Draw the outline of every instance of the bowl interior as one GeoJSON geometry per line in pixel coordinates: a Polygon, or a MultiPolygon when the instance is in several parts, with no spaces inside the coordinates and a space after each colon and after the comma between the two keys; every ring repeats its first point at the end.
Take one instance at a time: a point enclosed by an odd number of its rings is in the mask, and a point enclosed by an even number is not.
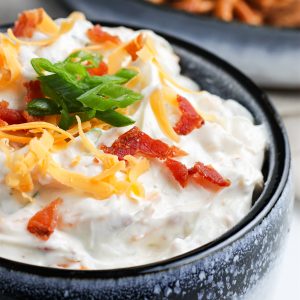
{"type": "MultiPolygon", "coordinates": [[[[161,34],[172,44],[176,52],[180,57],[181,61],[182,73],[197,82],[201,88],[219,96],[225,99],[235,99],[249,110],[253,115],[257,124],[264,123],[268,132],[270,140],[263,169],[265,184],[261,193],[254,198],[253,207],[246,217],[242,220],[233,228],[220,237],[210,243],[189,252],[167,260],[142,266],[119,269],[99,271],[87,271],[65,270],[33,266],[0,258],[0,266],[21,271],[43,275],[82,277],[110,278],[111,277],[123,276],[127,274],[134,275],[170,267],[179,263],[184,263],[184,260],[199,259],[237,239],[243,234],[249,230],[267,214],[275,203],[283,188],[287,179],[287,175],[289,168],[289,147],[286,135],[281,121],[278,115],[264,93],[260,90],[248,79],[238,71],[222,60],[202,49],[177,39],[161,34]]],[[[100,22],[96,22],[108,26],[119,26],[119,24],[100,22]]],[[[4,31],[9,25],[0,27],[0,31],[4,31]]]]}

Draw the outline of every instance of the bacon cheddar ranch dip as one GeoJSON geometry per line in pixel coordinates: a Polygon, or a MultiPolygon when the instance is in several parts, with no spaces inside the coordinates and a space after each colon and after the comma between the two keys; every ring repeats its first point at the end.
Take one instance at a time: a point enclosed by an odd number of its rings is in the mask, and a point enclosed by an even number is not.
{"type": "Polygon", "coordinates": [[[205,91],[199,91],[196,83],[180,74],[179,59],[168,42],[151,31],[146,30],[134,31],[125,27],[107,28],[92,24],[79,13],[74,13],[65,19],[52,20],[43,9],[22,12],[12,29],[1,35],[0,48],[0,164],[0,257],[42,266],[76,269],[109,269],[140,265],[173,257],[210,242],[237,224],[250,210],[254,189],[263,186],[262,165],[268,138],[263,125],[255,125],[251,114],[236,101],[222,99],[205,91]]]}

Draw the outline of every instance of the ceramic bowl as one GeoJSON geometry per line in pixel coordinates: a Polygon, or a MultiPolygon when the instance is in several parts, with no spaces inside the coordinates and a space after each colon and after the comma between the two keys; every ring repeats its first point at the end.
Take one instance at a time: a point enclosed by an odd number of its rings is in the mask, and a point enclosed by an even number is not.
{"type": "MultiPolygon", "coordinates": [[[[253,206],[248,215],[229,231],[212,242],[185,254],[161,262],[135,267],[101,271],[85,271],[56,269],[25,264],[0,258],[0,291],[1,299],[58,299],[201,299],[233,299],[251,297],[258,299],[265,299],[262,293],[271,289],[270,281],[274,284],[273,279],[289,228],[289,219],[293,197],[290,173],[290,153],[287,135],[281,120],[265,94],[241,73],[227,63],[204,50],[177,39],[165,36],[174,47],[181,60],[183,74],[192,78],[204,89],[225,99],[236,99],[254,115],[256,124],[264,123],[269,135],[269,143],[263,168],[265,184],[262,193],[253,198],[253,206]]],[[[101,24],[115,27],[119,24],[101,24]]]]}

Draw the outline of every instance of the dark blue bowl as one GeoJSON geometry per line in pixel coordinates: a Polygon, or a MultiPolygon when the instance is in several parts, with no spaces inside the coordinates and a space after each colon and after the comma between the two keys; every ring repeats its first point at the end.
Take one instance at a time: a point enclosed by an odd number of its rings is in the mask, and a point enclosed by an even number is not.
{"type": "MultiPolygon", "coordinates": [[[[289,218],[293,197],[290,174],[290,153],[288,139],[282,121],[264,93],[242,74],[224,61],[204,50],[177,39],[165,36],[174,47],[181,60],[182,72],[194,80],[203,88],[226,99],[236,99],[254,115],[256,123],[265,123],[270,141],[263,169],[265,184],[262,192],[253,198],[253,206],[248,215],[231,230],[212,242],[187,253],[164,261],[137,267],[100,271],[63,270],[29,265],[0,258],[0,294],[7,299],[158,299],[166,298],[173,299],[234,299],[250,295],[256,295],[267,287],[267,282],[272,276],[289,229],[289,218]]],[[[117,24],[103,24],[111,27],[117,24]]],[[[256,296],[257,299],[264,299],[263,296],[256,296]]],[[[8,26],[2,26],[3,30],[8,26]]]]}

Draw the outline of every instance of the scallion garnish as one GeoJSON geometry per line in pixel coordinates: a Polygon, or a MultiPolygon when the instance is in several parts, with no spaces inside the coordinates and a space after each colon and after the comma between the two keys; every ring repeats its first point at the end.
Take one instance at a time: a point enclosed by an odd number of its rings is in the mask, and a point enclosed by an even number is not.
{"type": "Polygon", "coordinates": [[[32,65],[38,76],[45,98],[39,99],[33,99],[27,106],[27,111],[30,115],[37,116],[43,116],[56,114],[60,114],[61,118],[59,126],[64,129],[68,129],[75,121],[74,114],[79,115],[84,122],[95,117],[113,126],[120,127],[129,125],[135,122],[131,119],[114,110],[120,108],[124,108],[142,99],[141,94],[122,86],[124,84],[137,75],[137,71],[126,69],[120,69],[115,75],[91,76],[86,69],[97,67],[102,60],[102,56],[98,54],[85,51],[79,51],[70,55],[65,61],[53,64],[48,60],[44,58],[35,58],[31,60],[32,65]]]}

